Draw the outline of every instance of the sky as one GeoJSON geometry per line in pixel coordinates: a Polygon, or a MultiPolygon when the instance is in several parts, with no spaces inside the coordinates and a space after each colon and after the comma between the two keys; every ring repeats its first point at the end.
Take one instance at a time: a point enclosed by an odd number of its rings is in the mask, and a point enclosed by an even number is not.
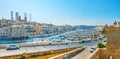
{"type": "Polygon", "coordinates": [[[0,18],[2,17],[8,19],[10,19],[10,13],[12,10],[15,14],[15,12],[19,12],[19,13],[22,17],[22,19],[25,11],[27,13],[27,17],[30,13],[32,16],[32,21],[38,22],[41,23],[46,23],[50,24],[51,23],[57,25],[63,25],[67,24],[72,25],[99,25],[112,24],[115,20],[118,21],[120,20],[120,0],[0,0],[0,18]]]}

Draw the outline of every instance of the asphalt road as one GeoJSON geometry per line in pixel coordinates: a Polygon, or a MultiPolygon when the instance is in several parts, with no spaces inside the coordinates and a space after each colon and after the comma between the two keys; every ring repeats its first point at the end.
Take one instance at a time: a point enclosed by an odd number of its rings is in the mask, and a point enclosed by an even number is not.
{"type": "Polygon", "coordinates": [[[16,50],[12,50],[0,49],[0,56],[7,56],[12,55],[21,54],[25,52],[29,53],[36,52],[44,51],[48,51],[52,49],[54,50],[68,48],[68,47],[72,47],[85,46],[95,46],[99,43],[97,42],[100,42],[100,40],[95,40],[93,41],[81,43],[75,43],[62,45],[53,45],[45,46],[41,46],[27,47],[21,47],[20,49],[16,50]]]}
{"type": "Polygon", "coordinates": [[[73,57],[70,59],[88,59],[88,57],[90,57],[92,53],[89,51],[90,47],[87,47],[85,50],[73,57]]]}
{"type": "Polygon", "coordinates": [[[98,41],[94,41],[87,43],[83,43],[83,46],[87,47],[86,48],[86,49],[75,56],[70,59],[88,59],[93,53],[90,52],[90,48],[93,47],[97,47],[97,44],[102,40],[96,40],[98,41]]]}

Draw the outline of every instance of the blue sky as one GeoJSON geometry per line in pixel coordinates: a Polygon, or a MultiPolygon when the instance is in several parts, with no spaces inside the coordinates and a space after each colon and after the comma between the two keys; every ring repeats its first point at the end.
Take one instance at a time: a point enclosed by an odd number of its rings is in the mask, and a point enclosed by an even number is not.
{"type": "Polygon", "coordinates": [[[42,23],[50,23],[58,25],[70,24],[71,25],[98,25],[113,24],[111,23],[115,21],[113,20],[115,20],[119,21],[120,19],[120,0],[0,0],[0,17],[4,17],[5,18],[10,19],[10,11],[14,11],[14,14],[17,10],[22,17],[23,18],[24,11],[25,12],[29,14],[32,14],[32,21],[34,21],[42,23]]]}

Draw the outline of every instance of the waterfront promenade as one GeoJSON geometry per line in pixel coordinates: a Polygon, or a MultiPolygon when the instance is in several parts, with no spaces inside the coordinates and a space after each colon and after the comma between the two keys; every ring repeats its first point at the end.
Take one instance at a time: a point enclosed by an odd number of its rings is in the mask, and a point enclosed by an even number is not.
{"type": "Polygon", "coordinates": [[[73,41],[78,40],[78,37],[87,37],[82,39],[86,40],[89,36],[90,37],[94,34],[98,32],[94,30],[85,31],[84,29],[84,31],[79,29],[80,30],[74,30],[66,32],[60,34],[52,35],[54,36],[42,37],[44,38],[37,36],[39,37],[33,38],[23,39],[19,39],[13,40],[15,39],[11,40],[0,40],[0,44],[16,44],[27,43],[38,42],[39,40],[39,42],[43,39],[44,39],[48,41],[54,41],[65,42],[69,42],[73,40],[73,41]]]}

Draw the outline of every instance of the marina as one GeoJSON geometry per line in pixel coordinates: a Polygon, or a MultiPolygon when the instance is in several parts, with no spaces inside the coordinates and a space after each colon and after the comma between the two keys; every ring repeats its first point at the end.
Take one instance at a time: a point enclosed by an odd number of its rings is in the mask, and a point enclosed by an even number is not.
{"type": "Polygon", "coordinates": [[[45,40],[49,42],[68,42],[75,41],[71,39],[75,39],[79,37],[80,36],[84,37],[84,36],[89,36],[87,37],[92,36],[92,34],[98,33],[96,32],[98,31],[94,32],[93,31],[95,30],[90,30],[90,32],[84,31],[86,30],[82,30],[78,29],[80,30],[74,30],[63,33],[50,36],[46,37],[39,37],[39,36],[34,38],[22,39],[12,39],[8,40],[10,39],[6,40],[8,39],[0,40],[0,44],[14,44],[27,43],[40,42],[43,40],[45,40]],[[89,33],[91,33],[91,36],[90,34],[88,35],[86,34],[89,33]]]}

